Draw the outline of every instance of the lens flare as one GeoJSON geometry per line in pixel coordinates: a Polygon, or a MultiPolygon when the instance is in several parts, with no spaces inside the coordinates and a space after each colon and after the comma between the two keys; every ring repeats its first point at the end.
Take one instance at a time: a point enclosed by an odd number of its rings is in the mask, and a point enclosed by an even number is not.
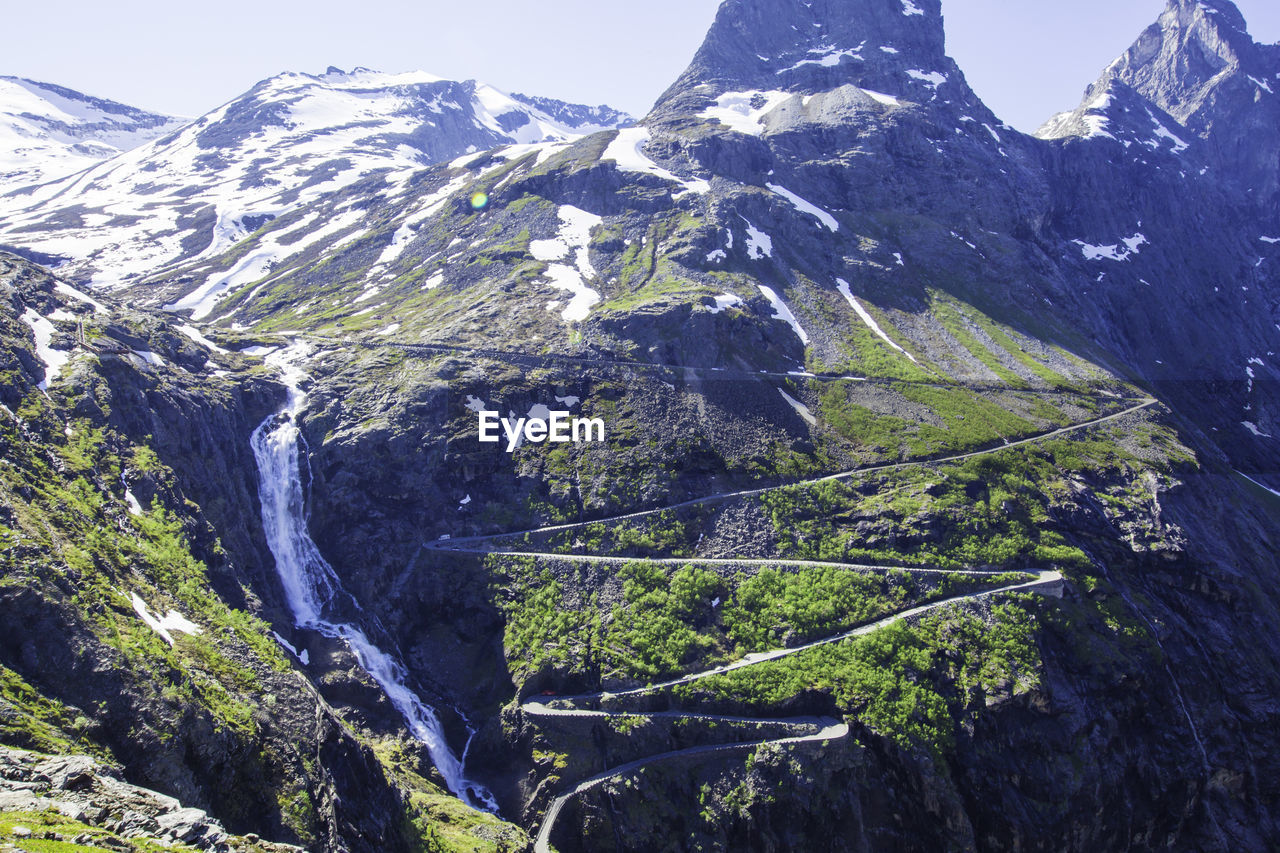
{"type": "Polygon", "coordinates": [[[489,196],[481,191],[471,197],[471,205],[473,209],[478,211],[483,210],[488,206],[489,200],[489,196]]]}

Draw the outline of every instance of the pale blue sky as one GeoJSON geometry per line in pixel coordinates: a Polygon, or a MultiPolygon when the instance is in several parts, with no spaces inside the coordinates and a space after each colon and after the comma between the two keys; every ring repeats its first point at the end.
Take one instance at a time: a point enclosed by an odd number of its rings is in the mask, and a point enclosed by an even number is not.
{"type": "MultiPolygon", "coordinates": [[[[5,12],[6,45],[0,60],[0,73],[40,79],[159,111],[196,116],[236,96],[257,81],[285,70],[320,72],[330,64],[346,68],[361,65],[387,71],[420,70],[455,79],[477,78],[500,88],[595,104],[605,102],[640,116],[687,64],[714,16],[720,0],[647,0],[643,5],[615,0],[360,0],[223,0],[214,4],[175,3],[171,0],[119,0],[109,3],[49,1],[11,5],[5,12]]],[[[944,0],[949,49],[980,96],[1007,122],[1029,131],[1055,111],[1074,108],[1085,86],[1161,12],[1164,0],[944,0]]],[[[1238,0],[1258,41],[1280,41],[1280,5],[1273,0],[1238,0]]]]}

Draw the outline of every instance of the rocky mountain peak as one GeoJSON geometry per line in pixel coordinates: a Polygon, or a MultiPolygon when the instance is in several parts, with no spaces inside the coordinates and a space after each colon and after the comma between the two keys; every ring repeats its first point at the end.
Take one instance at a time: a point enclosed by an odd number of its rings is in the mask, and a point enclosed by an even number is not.
{"type": "Polygon", "coordinates": [[[1244,17],[1230,0],[1170,0],[1162,14],[1086,91],[1081,105],[1075,112],[1057,115],[1036,134],[1044,138],[1098,136],[1099,122],[1107,123],[1097,108],[1123,87],[1152,106],[1154,132],[1161,136],[1157,123],[1170,134],[1190,144],[1196,138],[1206,140],[1205,153],[1220,166],[1224,174],[1266,208],[1280,206],[1280,142],[1274,130],[1280,123],[1280,49],[1255,43],[1248,31],[1244,17]],[[1173,119],[1180,128],[1160,117],[1162,112],[1173,119]]]}
{"type": "Polygon", "coordinates": [[[725,0],[708,35],[687,70],[660,99],[654,113],[677,109],[692,99],[716,98],[727,93],[749,91],[815,94],[849,85],[914,101],[930,101],[944,83],[961,78],[953,62],[946,57],[940,0],[725,0]]]}
{"type": "Polygon", "coordinates": [[[1171,116],[1125,82],[1109,77],[1090,89],[1089,95],[1076,110],[1056,115],[1035,132],[1036,137],[1049,140],[1070,138],[1109,139],[1127,148],[1138,146],[1136,152],[1163,152],[1179,155],[1188,150],[1196,138],[1171,116]]]}
{"type": "Polygon", "coordinates": [[[1230,82],[1247,86],[1250,76],[1270,88],[1275,74],[1257,66],[1266,64],[1258,47],[1250,36],[1243,16],[1230,0],[1171,0],[1158,20],[1145,30],[1129,50],[1107,69],[1097,87],[1114,78],[1124,81],[1189,127],[1208,123],[1208,118],[1196,119],[1221,85],[1230,82]]]}
{"type": "Polygon", "coordinates": [[[1232,31],[1247,33],[1247,24],[1242,14],[1231,0],[1170,0],[1165,14],[1172,12],[1179,14],[1185,20],[1195,21],[1207,26],[1217,28],[1225,28],[1232,31]]]}

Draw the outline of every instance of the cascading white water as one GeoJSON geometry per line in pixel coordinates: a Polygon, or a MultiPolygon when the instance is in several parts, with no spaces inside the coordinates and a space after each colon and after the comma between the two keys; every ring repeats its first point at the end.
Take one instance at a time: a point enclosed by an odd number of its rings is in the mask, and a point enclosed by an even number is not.
{"type": "Polygon", "coordinates": [[[299,465],[300,432],[295,421],[308,399],[299,386],[305,377],[297,362],[308,355],[306,344],[297,344],[268,356],[266,361],[280,369],[290,395],[282,413],[267,418],[253,433],[251,443],[259,473],[261,514],[268,545],[275,558],[277,571],[297,625],[346,642],[363,669],[375,680],[405,720],[412,735],[425,745],[451,792],[474,807],[496,812],[498,807],[490,792],[482,785],[465,778],[463,764],[449,748],[438,716],[407,685],[407,672],[399,662],[376,646],[357,625],[326,620],[325,609],[341,591],[340,581],[309,535],[299,465]]]}

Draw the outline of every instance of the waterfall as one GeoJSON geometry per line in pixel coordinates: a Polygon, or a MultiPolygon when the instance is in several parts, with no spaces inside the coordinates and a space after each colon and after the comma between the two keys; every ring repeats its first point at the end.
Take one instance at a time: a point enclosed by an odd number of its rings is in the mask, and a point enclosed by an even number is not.
{"type": "Polygon", "coordinates": [[[450,750],[437,714],[407,686],[408,673],[402,664],[375,645],[363,630],[354,624],[326,619],[326,609],[343,590],[340,581],[308,534],[303,488],[299,468],[299,445],[301,438],[296,419],[308,400],[300,386],[305,377],[297,362],[309,353],[305,344],[297,344],[267,357],[266,362],[280,369],[289,394],[284,410],[266,419],[254,432],[250,440],[259,473],[261,515],[268,545],[275,558],[277,572],[297,626],[346,643],[363,669],[378,683],[393,706],[401,713],[412,735],[426,746],[433,762],[454,794],[474,807],[497,812],[497,804],[485,786],[466,779],[462,761],[450,750]]]}

